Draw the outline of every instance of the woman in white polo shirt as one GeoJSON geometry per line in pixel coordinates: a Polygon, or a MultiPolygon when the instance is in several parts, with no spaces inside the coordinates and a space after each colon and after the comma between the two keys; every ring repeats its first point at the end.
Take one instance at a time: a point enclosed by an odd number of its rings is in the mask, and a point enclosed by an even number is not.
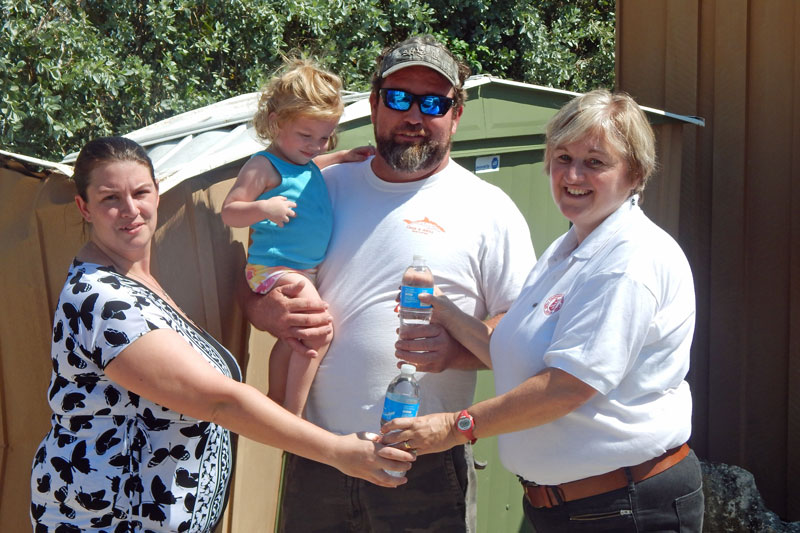
{"type": "MultiPolygon", "coordinates": [[[[686,381],[695,319],[694,287],[689,264],[677,243],[644,215],[637,201],[655,167],[654,135],[644,114],[631,97],[598,89],[569,101],[548,124],[545,163],[555,203],[573,226],[547,249],[529,275],[517,301],[494,329],[462,313],[443,296],[432,297],[436,318],[450,333],[494,370],[497,396],[457,413],[440,413],[417,418],[394,419],[383,430],[403,430],[383,437],[386,443],[405,441],[404,447],[421,453],[437,452],[474,439],[498,434],[501,459],[523,481],[525,513],[539,533],[550,531],[702,531],[703,503],[700,463],[686,444],[691,432],[691,395],[686,381]]],[[[399,357],[414,344],[403,339],[397,343],[399,357]]]]}

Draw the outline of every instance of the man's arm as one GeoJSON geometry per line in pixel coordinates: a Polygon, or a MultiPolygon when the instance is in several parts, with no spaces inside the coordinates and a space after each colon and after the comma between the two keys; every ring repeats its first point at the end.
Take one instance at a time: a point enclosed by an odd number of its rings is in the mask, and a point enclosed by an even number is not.
{"type": "Polygon", "coordinates": [[[251,292],[243,276],[239,276],[240,280],[237,287],[239,302],[248,321],[255,327],[287,342],[295,352],[303,353],[310,357],[317,357],[316,349],[325,343],[325,338],[332,332],[332,318],[327,311],[327,303],[320,299],[301,298],[297,297],[305,281],[273,288],[269,293],[262,295],[251,292]]]}
{"type": "Polygon", "coordinates": [[[488,336],[505,313],[490,318],[482,322],[487,335],[485,354],[474,354],[452,336],[442,325],[435,323],[429,325],[410,328],[399,335],[395,346],[396,350],[395,355],[398,359],[398,367],[404,362],[414,364],[419,372],[440,372],[447,369],[476,370],[491,368],[491,361],[488,355],[488,336]]]}

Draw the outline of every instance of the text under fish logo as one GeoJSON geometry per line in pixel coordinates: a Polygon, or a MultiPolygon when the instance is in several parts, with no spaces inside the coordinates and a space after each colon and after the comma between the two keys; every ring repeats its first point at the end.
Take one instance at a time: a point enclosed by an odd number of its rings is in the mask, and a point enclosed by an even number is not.
{"type": "Polygon", "coordinates": [[[422,219],[416,220],[402,219],[406,224],[406,228],[415,233],[429,234],[436,233],[444,233],[445,231],[443,227],[429,219],[427,216],[422,219]]]}

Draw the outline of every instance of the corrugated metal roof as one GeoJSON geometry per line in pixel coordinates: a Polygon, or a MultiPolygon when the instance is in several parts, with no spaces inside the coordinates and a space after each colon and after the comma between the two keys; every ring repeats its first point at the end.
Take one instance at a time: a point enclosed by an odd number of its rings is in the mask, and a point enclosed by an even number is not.
{"type": "Polygon", "coordinates": [[[52,162],[16,153],[0,150],[0,163],[8,167],[8,163],[16,161],[24,165],[14,165],[13,169],[41,177],[47,174],[38,172],[27,168],[26,163],[50,170],[55,170],[67,176],[71,176],[73,171],[72,166],[60,163],[52,162]]]}
{"type": "MultiPolygon", "coordinates": [[[[145,147],[153,162],[159,189],[163,193],[186,179],[243,159],[264,148],[264,143],[257,138],[251,121],[256,109],[260,92],[254,92],[227,99],[217,103],[180,114],[131,132],[124,135],[145,147]]],[[[347,93],[344,98],[346,107],[340,123],[369,114],[368,93],[347,93]]],[[[78,152],[74,152],[65,157],[62,163],[71,164],[77,159],[78,152]]]]}
{"type": "MultiPolygon", "coordinates": [[[[228,99],[163,120],[125,135],[145,147],[153,162],[161,194],[184,180],[244,159],[264,147],[264,143],[258,140],[251,122],[257,106],[259,92],[253,92],[228,99]]],[[[340,124],[370,115],[369,92],[345,94],[346,106],[340,124]]],[[[466,89],[492,83],[511,85],[537,91],[542,91],[574,96],[578,93],[518,82],[483,75],[470,77],[465,84],[466,89]]],[[[674,114],[650,108],[643,108],[648,112],[695,125],[705,125],[702,119],[674,114]]],[[[71,153],[61,163],[73,163],[77,157],[77,153],[71,153]]]]}

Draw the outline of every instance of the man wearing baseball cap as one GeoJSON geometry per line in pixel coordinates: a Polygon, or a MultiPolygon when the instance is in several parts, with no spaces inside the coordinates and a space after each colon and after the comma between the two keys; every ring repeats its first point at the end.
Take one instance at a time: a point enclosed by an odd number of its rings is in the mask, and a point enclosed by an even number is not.
{"type": "MultiPolygon", "coordinates": [[[[512,200],[497,187],[488,184],[450,159],[451,138],[456,132],[466,101],[465,81],[470,70],[431,36],[415,36],[385,50],[378,58],[370,100],[377,154],[364,162],[339,164],[323,170],[334,210],[334,230],[325,261],[318,267],[318,289],[325,303],[297,298],[291,285],[260,297],[247,290],[245,308],[252,323],[278,337],[302,340],[308,348],[333,324],[334,338],[313,382],[305,415],[311,421],[335,433],[378,432],[386,388],[403,360],[415,365],[421,390],[420,414],[463,409],[472,404],[479,361],[436,324],[418,327],[412,339],[398,338],[395,305],[401,275],[415,255],[423,255],[434,274],[436,284],[457,306],[483,320],[503,314],[515,299],[535,259],[526,222],[512,200]]],[[[292,455],[286,457],[280,531],[475,531],[475,474],[470,444],[441,453],[419,456],[406,475],[408,483],[390,490],[353,478],[323,464],[292,455]]]]}

